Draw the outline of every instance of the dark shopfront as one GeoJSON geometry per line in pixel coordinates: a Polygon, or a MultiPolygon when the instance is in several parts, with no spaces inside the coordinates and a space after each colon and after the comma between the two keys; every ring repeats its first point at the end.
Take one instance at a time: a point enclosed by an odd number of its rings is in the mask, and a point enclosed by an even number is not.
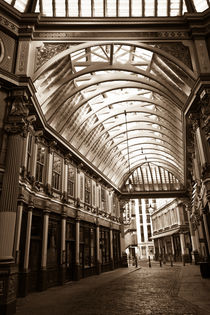
{"type": "Polygon", "coordinates": [[[85,222],[81,222],[80,227],[80,258],[80,275],[82,278],[85,277],[96,274],[96,226],[85,222]]]}
{"type": "Polygon", "coordinates": [[[75,227],[75,223],[73,220],[67,219],[66,226],[66,245],[65,262],[66,273],[65,280],[68,281],[75,280],[75,258],[76,252],[75,254],[76,242],[75,238],[76,236],[75,227]]]}

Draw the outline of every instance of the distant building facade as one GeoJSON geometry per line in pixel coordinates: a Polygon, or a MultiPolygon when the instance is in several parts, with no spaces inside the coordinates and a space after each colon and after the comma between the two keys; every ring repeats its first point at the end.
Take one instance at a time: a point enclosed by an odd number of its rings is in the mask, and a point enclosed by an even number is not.
{"type": "Polygon", "coordinates": [[[150,211],[151,201],[154,206],[155,204],[155,200],[143,199],[133,199],[128,203],[127,203],[124,215],[125,233],[125,241],[126,253],[131,261],[135,255],[139,259],[147,259],[150,257],[152,260],[154,256],[154,244],[151,238],[152,234],[152,224],[150,215],[150,211]]]}

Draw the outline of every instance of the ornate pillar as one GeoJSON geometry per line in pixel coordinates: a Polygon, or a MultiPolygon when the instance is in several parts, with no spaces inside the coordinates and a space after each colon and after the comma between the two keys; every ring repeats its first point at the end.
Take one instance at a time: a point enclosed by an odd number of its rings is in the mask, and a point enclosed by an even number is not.
{"type": "Polygon", "coordinates": [[[49,217],[50,211],[48,210],[49,208],[47,204],[44,211],[43,222],[43,228],[42,249],[41,264],[41,268],[39,286],[39,290],[42,291],[47,289],[47,249],[48,235],[49,217]]]}
{"type": "Polygon", "coordinates": [[[77,214],[76,221],[76,249],[75,256],[76,254],[75,259],[75,280],[80,280],[80,219],[78,215],[77,214]]]}
{"type": "Polygon", "coordinates": [[[17,206],[19,190],[19,177],[22,157],[23,141],[30,119],[28,115],[29,111],[27,107],[29,101],[29,97],[25,90],[21,89],[17,89],[12,92],[9,99],[7,120],[5,124],[4,129],[8,136],[7,148],[5,166],[5,171],[3,179],[1,196],[0,201],[0,279],[3,295],[0,301],[0,314],[7,314],[7,312],[14,313],[16,305],[16,289],[17,271],[14,265],[15,259],[13,250],[15,233],[16,217],[17,206]]]}

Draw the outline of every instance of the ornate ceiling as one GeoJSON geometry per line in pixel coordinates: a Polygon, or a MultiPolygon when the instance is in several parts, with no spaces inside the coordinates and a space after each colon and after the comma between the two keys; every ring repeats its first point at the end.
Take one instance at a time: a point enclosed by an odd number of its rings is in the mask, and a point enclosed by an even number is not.
{"type": "Polygon", "coordinates": [[[21,12],[37,12],[44,16],[63,17],[145,17],[180,16],[187,12],[202,12],[210,7],[209,0],[136,0],[32,0],[3,0],[21,12]]]}
{"type": "Polygon", "coordinates": [[[160,49],[160,45],[153,44],[114,42],[90,42],[76,45],[64,44],[46,44],[38,48],[36,68],[33,79],[37,91],[36,95],[47,123],[69,143],[73,149],[85,158],[111,182],[116,187],[121,188],[124,183],[128,183],[129,175],[133,183],[139,182],[139,190],[149,190],[147,184],[153,184],[153,189],[167,189],[167,184],[174,184],[173,189],[179,189],[184,182],[184,141],[182,109],[189,95],[196,78],[189,57],[185,63],[177,60],[175,46],[164,50],[160,49]],[[61,52],[48,58],[46,45],[51,53],[53,49],[61,52]]]}

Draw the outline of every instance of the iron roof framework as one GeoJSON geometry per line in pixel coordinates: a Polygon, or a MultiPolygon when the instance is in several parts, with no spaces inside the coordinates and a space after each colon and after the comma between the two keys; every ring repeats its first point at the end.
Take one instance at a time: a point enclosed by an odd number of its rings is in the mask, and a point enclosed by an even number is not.
{"type": "Polygon", "coordinates": [[[68,142],[97,169],[117,187],[126,190],[130,179],[136,191],[163,190],[180,190],[184,184],[184,142],[182,109],[189,95],[196,78],[196,76],[191,67],[184,64],[169,54],[151,44],[120,42],[90,42],[71,46],[49,60],[35,71],[33,79],[37,92],[37,98],[48,125],[58,133],[68,142]],[[127,128],[124,114],[126,110],[127,128]],[[128,155],[127,144],[129,148],[129,158],[128,155]]]}

